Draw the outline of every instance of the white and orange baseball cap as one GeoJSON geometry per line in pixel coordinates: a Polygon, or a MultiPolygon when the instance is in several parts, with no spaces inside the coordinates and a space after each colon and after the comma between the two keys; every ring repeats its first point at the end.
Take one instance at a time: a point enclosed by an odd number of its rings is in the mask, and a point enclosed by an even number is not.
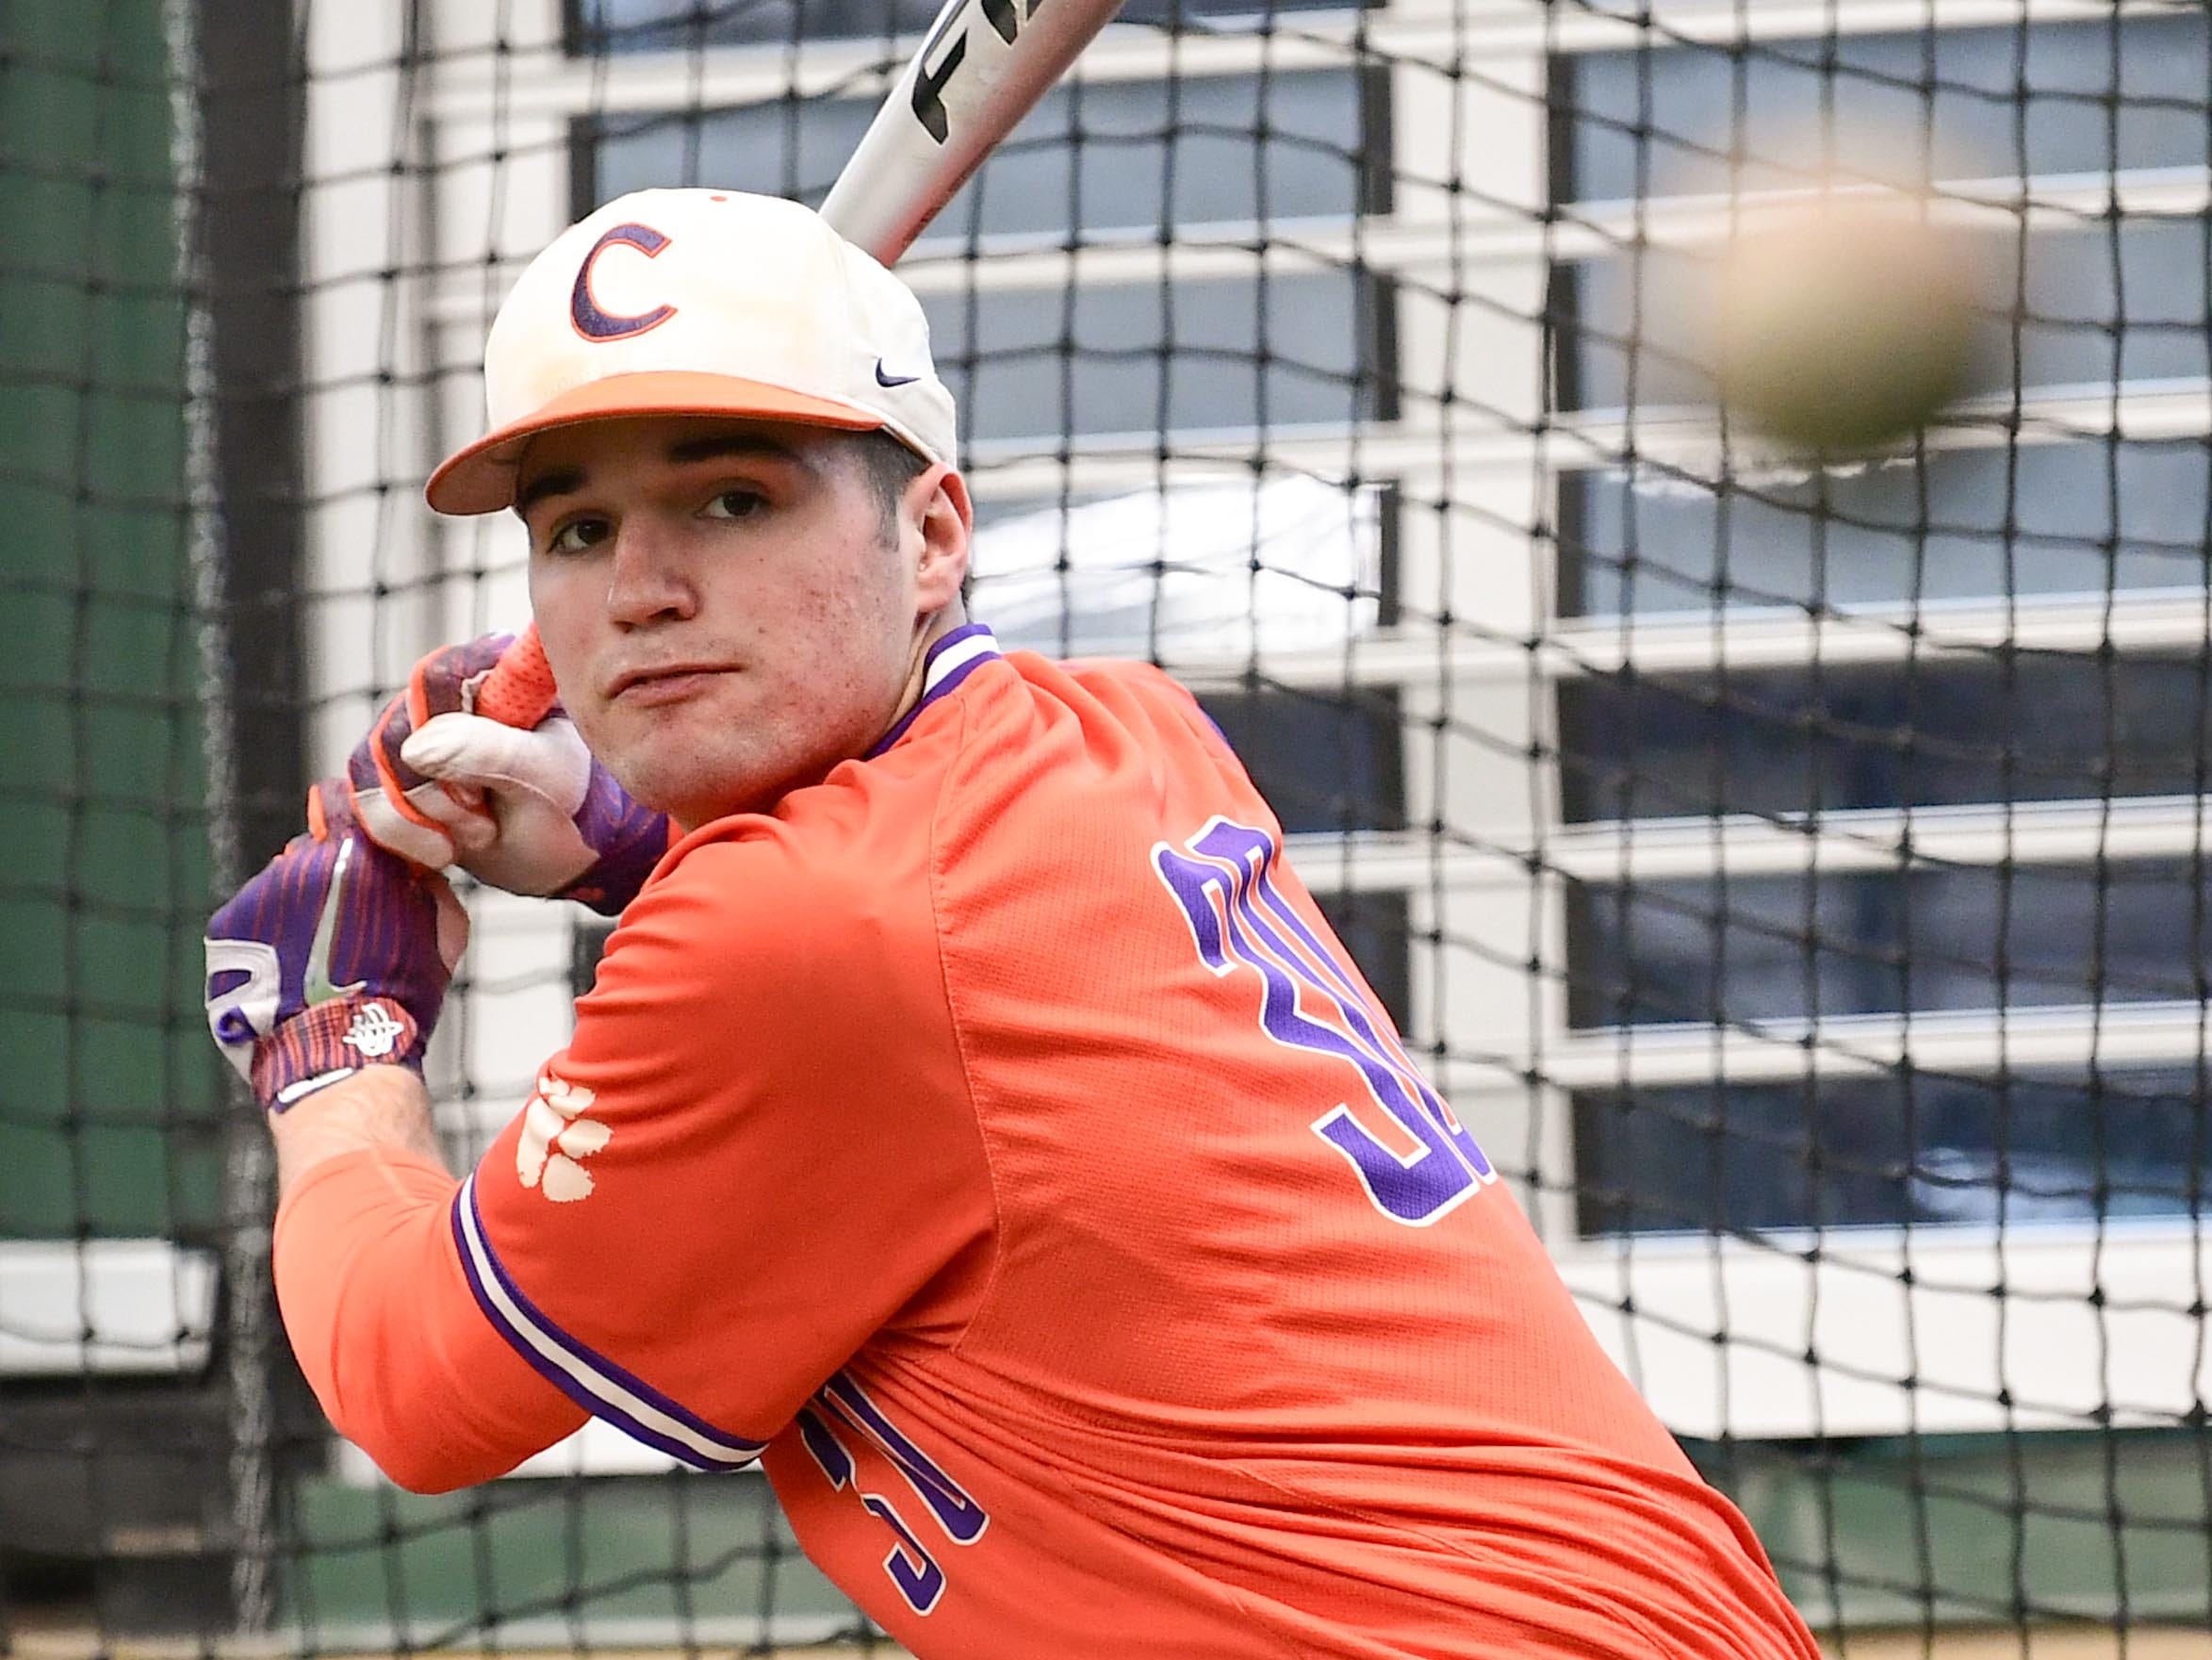
{"type": "Polygon", "coordinates": [[[663,415],[756,417],[853,431],[886,430],[928,461],[952,461],[958,443],[953,398],[935,371],[923,308],[902,282],[803,205],[729,189],[684,189],[642,190],[612,201],[565,232],[533,260],[497,312],[483,358],[489,432],[446,459],[432,474],[425,492],[432,508],[454,516],[493,512],[512,504],[517,465],[530,437],[550,428],[609,418],[663,415]]]}

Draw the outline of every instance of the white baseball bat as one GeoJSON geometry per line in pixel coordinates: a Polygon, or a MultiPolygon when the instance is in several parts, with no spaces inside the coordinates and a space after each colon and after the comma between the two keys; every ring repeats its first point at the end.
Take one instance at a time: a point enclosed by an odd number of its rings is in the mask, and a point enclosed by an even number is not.
{"type": "Polygon", "coordinates": [[[1093,37],[1119,12],[1122,0],[949,0],[921,47],[905,68],[822,205],[822,214],[839,232],[886,265],[894,264],[998,144],[1060,77],[1093,37]]]}

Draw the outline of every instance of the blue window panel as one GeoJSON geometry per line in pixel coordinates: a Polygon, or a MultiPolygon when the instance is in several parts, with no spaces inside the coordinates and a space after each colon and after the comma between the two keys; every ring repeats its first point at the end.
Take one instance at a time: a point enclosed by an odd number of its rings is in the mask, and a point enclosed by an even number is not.
{"type": "Polygon", "coordinates": [[[2212,788],[2212,661],[2204,656],[2112,658],[2024,653],[1869,667],[1732,671],[1726,676],[1601,674],[1559,685],[1561,799],[1568,821],[1744,814],[1778,816],[1821,811],[2196,795],[2212,788]]]}
{"type": "MultiPolygon", "coordinates": [[[[1395,690],[1350,688],[1335,692],[1281,687],[1247,692],[1205,694],[1198,699],[1230,742],[1286,833],[1402,830],[1404,817],[1399,698],[1395,690]]],[[[1301,872],[1318,883],[1325,871],[1301,872]]]]}
{"type": "Polygon", "coordinates": [[[1688,43],[1648,51],[1562,56],[1555,71],[1555,202],[1599,201],[1643,196],[1802,186],[1833,140],[1845,165],[1915,183],[1933,171],[1949,177],[2099,173],[2118,169],[2202,166],[2212,136],[2204,89],[2212,69],[2212,35],[2203,12],[2011,27],[1688,43]],[[1888,160],[1851,138],[1884,133],[1903,147],[1888,160]]]}
{"type": "Polygon", "coordinates": [[[1733,1027],[1868,1014],[2197,1000],[2212,987],[2212,874],[2202,860],[2147,860],[2104,865],[2018,865],[1639,881],[1631,885],[1568,884],[1568,1018],[1581,1027],[1692,1023],[1733,1027]]]}
{"type": "Polygon", "coordinates": [[[1755,1085],[1714,1083],[1629,1092],[1584,1092],[1574,1098],[1581,1229],[1584,1233],[1719,1231],[1903,1224],[1975,1226],[2204,1215],[2212,1188],[2212,1130],[2203,1077],[2191,1069],[1983,1077],[1927,1074],[1755,1085]]]}
{"type": "Polygon", "coordinates": [[[1393,327],[1388,289],[1363,271],[1326,271],[1290,276],[1184,282],[1166,293],[1156,285],[929,297],[926,302],[937,362],[955,397],[971,440],[1346,424],[1395,414],[1393,327]]]}
{"type": "Polygon", "coordinates": [[[2212,461],[2197,442],[2082,443],[1932,452],[1919,462],[1795,482],[1757,482],[1719,494],[1648,471],[1571,473],[1561,481],[1562,607],[1568,615],[1711,613],[1723,608],[1826,608],[1864,604],[2197,588],[2205,581],[2205,530],[2212,461]]]}

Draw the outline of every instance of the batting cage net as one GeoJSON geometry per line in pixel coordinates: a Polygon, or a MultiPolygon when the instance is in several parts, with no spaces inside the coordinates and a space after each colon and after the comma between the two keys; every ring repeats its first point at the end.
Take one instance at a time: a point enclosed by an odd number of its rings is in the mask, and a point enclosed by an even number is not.
{"type": "MultiPolygon", "coordinates": [[[[2131,1654],[2212,1621],[2206,976],[2212,958],[2206,812],[2212,684],[2212,27],[2200,5],[2130,0],[1407,0],[1360,7],[1135,0],[903,260],[956,398],[979,527],[971,608],[1010,647],[1152,659],[1196,690],[1273,801],[1297,863],[1420,1058],[1532,1216],[1594,1329],[1707,1473],[1744,1506],[1807,1619],[1844,1652],[2024,1652],[2043,1626],[2082,1621],[2131,1654]],[[1806,205],[1896,210],[1794,266],[1735,256],[1806,205]],[[1890,234],[1937,238],[1961,313],[1878,256],[1890,234]],[[1845,430],[1858,398],[1892,399],[1896,432],[1845,430]],[[1747,419],[1730,373],[1794,392],[1747,419]]],[[[481,430],[483,329],[522,263],[573,217],[640,186],[709,183],[819,202],[932,17],[926,0],[21,0],[0,10],[0,430],[14,532],[0,543],[0,1576],[8,1652],[93,1652],[146,1636],[181,1649],[756,1649],[869,1635],[796,1551],[758,1475],[696,1476],[598,1426],[476,1490],[410,1496],[330,1434],[292,1369],[270,1299],[267,1140],[205,1038],[198,940],[211,906],[298,829],[303,783],[335,766],[422,650],[527,619],[523,536],[511,518],[438,521],[419,495],[432,462],[481,430]]],[[[476,938],[428,1070],[452,1156],[468,1159],[519,1106],[593,972],[600,933],[582,911],[472,891],[476,938]]]]}

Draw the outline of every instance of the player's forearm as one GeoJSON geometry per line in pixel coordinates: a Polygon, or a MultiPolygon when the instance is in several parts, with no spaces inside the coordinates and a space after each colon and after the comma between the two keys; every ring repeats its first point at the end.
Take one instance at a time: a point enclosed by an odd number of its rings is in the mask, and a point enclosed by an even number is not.
{"type": "Polygon", "coordinates": [[[427,1334],[408,1330],[409,1301],[389,1291],[418,1274],[451,1185],[431,1131],[427,1091],[410,1068],[377,1064],[316,1093],[269,1120],[277,1152],[280,1195],[271,1262],[287,1335],[311,1387],[331,1421],[404,1486],[428,1488],[454,1485],[401,1433],[409,1420],[397,1398],[429,1393],[418,1380],[430,1344],[427,1334]],[[411,1380],[394,1390],[391,1379],[411,1380]]]}
{"type": "Polygon", "coordinates": [[[420,1079],[407,1067],[374,1064],[311,1095],[270,1120],[276,1149],[281,1197],[288,1196],[310,1171],[331,1159],[362,1149],[392,1149],[443,1162],[432,1126],[428,1093],[420,1079]]]}
{"type": "Polygon", "coordinates": [[[582,1415],[533,1373],[493,1334],[474,1304],[453,1248],[450,1217],[456,1183],[439,1158],[430,1127],[427,1093],[409,1069],[380,1064],[317,1093],[273,1119],[283,1191],[273,1242],[273,1270],[286,1331],[306,1377],[331,1422],[401,1485],[421,1491],[446,1490],[499,1474],[572,1429],[582,1415]]]}

